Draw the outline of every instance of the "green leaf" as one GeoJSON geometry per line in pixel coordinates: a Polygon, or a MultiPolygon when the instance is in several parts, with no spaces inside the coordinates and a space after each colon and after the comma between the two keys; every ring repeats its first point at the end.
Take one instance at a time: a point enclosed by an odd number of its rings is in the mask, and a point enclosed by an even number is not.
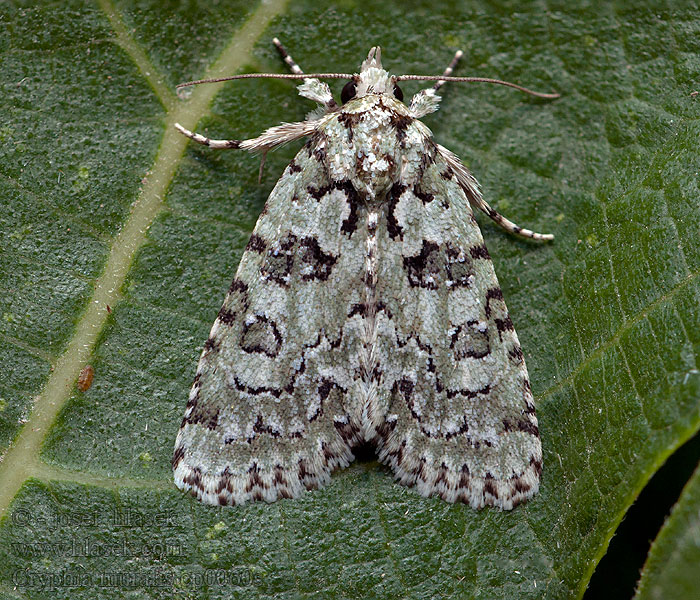
{"type": "MultiPolygon", "coordinates": [[[[2,4],[0,47],[0,224],[3,246],[0,256],[0,424],[0,594],[9,598],[154,597],[384,597],[579,598],[624,513],[664,459],[700,428],[700,328],[699,100],[691,96],[700,74],[700,34],[695,6],[613,8],[585,2],[512,6],[507,3],[388,2],[266,2],[164,3],[155,0],[52,3],[40,0],[2,4]],[[198,356],[264,200],[297,146],[269,155],[261,185],[256,157],[189,146],[173,128],[174,121],[217,137],[249,137],[278,122],[300,120],[311,107],[288,81],[248,81],[196,87],[188,100],[176,98],[174,82],[247,70],[285,71],[269,40],[277,35],[306,70],[355,71],[371,45],[382,44],[384,62],[393,72],[439,74],[457,47],[466,52],[458,73],[509,79],[537,89],[563,93],[557,102],[539,101],[493,85],[446,85],[442,110],[426,119],[438,141],[460,155],[480,180],[487,200],[521,225],[557,235],[552,244],[529,244],[508,236],[483,218],[481,224],[529,365],[546,461],[540,495],[512,512],[476,511],[420,496],[394,483],[388,470],[374,461],[359,462],[334,476],[331,484],[298,500],[226,509],[205,507],[173,488],[169,460],[198,356]],[[74,383],[86,363],[95,368],[94,385],[81,393],[74,383]]],[[[420,88],[406,84],[406,96],[420,88]]]]}
{"type": "Polygon", "coordinates": [[[652,545],[647,562],[644,567],[635,599],[639,600],[668,599],[680,599],[692,598],[700,587],[700,573],[697,567],[700,562],[700,466],[683,491],[681,497],[652,545]]]}

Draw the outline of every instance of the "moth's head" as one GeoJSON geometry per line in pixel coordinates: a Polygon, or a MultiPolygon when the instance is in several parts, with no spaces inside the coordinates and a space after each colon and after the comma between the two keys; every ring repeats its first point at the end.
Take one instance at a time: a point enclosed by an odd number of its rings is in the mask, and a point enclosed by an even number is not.
{"type": "Polygon", "coordinates": [[[367,59],[362,64],[359,74],[355,74],[351,80],[345,85],[341,93],[341,99],[343,104],[353,99],[360,98],[372,94],[383,94],[389,96],[403,102],[403,93],[396,83],[395,78],[382,68],[381,61],[381,50],[378,46],[372,48],[369,52],[367,59]]]}

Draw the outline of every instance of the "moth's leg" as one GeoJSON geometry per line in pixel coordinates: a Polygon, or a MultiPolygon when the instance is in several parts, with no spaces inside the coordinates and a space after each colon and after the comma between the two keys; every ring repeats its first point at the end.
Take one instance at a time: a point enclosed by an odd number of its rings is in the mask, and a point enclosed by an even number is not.
{"type": "Polygon", "coordinates": [[[292,72],[296,74],[303,74],[303,70],[299,66],[294,60],[281,43],[278,38],[274,37],[272,41],[277,48],[281,55],[284,61],[289,67],[292,72]]]}
{"type": "MultiPolygon", "coordinates": [[[[421,90],[411,99],[410,109],[414,118],[420,118],[428,114],[437,110],[441,97],[436,93],[446,82],[443,80],[439,80],[432,86],[421,90]]],[[[442,77],[449,77],[453,72],[455,67],[463,54],[462,50],[458,50],[450,63],[443,73],[442,77]]]]}
{"type": "Polygon", "coordinates": [[[244,140],[221,140],[211,139],[188,130],[178,123],[175,123],[175,127],[179,132],[200,144],[216,149],[239,149],[253,151],[265,152],[278,146],[312,134],[316,129],[318,122],[308,120],[295,123],[285,123],[268,129],[256,138],[244,140]]]}
{"type": "Polygon", "coordinates": [[[528,229],[520,227],[499,213],[488,204],[483,198],[477,182],[475,178],[459,159],[456,155],[441,145],[436,144],[435,147],[445,160],[456,177],[457,181],[465,193],[472,207],[477,208],[482,211],[497,224],[507,231],[521,237],[544,241],[552,240],[555,237],[551,234],[545,234],[534,232],[528,229]]]}
{"type": "Polygon", "coordinates": [[[200,144],[216,149],[235,149],[240,148],[241,140],[214,140],[188,130],[183,127],[178,123],[176,123],[175,127],[179,132],[200,144]]]}
{"type": "Polygon", "coordinates": [[[481,198],[479,198],[479,202],[473,203],[498,225],[508,232],[526,238],[543,241],[549,241],[555,237],[551,234],[544,234],[532,231],[528,229],[519,226],[500,214],[481,198]]]}
{"type": "MultiPolygon", "coordinates": [[[[451,76],[458,62],[461,58],[463,56],[463,52],[459,49],[455,54],[452,60],[448,66],[443,73],[443,77],[447,77],[451,76]]],[[[446,83],[444,80],[439,80],[431,87],[436,91],[446,83]]]]}
{"type": "MultiPolygon", "coordinates": [[[[304,79],[304,85],[309,89],[306,91],[300,91],[301,95],[321,104],[328,112],[337,109],[337,104],[333,98],[326,83],[322,83],[317,79],[304,79]]],[[[272,41],[280,53],[284,61],[293,73],[301,75],[303,71],[287,51],[276,36],[272,41]]]]}

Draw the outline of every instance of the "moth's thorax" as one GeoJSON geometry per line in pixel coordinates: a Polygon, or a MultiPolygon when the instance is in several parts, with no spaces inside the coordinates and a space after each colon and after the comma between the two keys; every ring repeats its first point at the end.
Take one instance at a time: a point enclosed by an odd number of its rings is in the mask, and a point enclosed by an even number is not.
{"type": "Polygon", "coordinates": [[[381,94],[372,94],[350,101],[337,112],[332,114],[321,129],[322,136],[318,143],[325,151],[330,178],[336,181],[349,179],[355,189],[370,200],[382,198],[395,182],[415,177],[410,167],[425,150],[426,139],[431,135],[428,128],[412,116],[408,108],[402,103],[392,97],[381,94]]]}

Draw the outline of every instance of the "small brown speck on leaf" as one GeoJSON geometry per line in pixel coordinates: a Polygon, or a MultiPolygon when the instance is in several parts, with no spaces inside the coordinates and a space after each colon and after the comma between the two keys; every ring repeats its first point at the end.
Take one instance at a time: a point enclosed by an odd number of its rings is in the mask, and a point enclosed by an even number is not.
{"type": "Polygon", "coordinates": [[[81,371],[78,378],[77,382],[77,386],[80,391],[83,392],[87,391],[91,386],[93,381],[94,375],[94,368],[90,365],[86,365],[81,371]]]}

